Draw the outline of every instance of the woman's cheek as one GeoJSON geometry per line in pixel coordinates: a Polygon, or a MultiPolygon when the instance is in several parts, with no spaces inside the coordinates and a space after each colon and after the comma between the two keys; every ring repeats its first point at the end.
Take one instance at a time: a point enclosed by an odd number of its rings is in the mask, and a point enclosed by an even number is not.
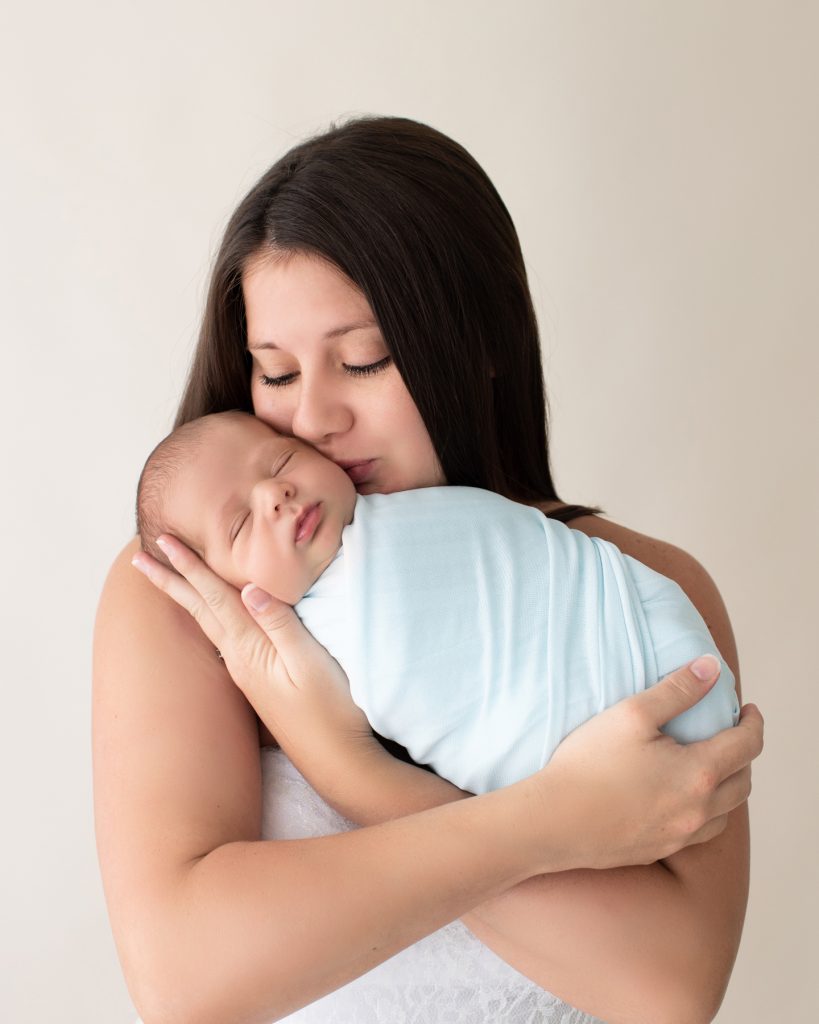
{"type": "Polygon", "coordinates": [[[275,396],[270,389],[260,384],[254,384],[251,388],[251,396],[254,412],[256,416],[276,431],[290,434],[290,426],[292,422],[292,411],[288,409],[288,402],[283,398],[275,396]]]}

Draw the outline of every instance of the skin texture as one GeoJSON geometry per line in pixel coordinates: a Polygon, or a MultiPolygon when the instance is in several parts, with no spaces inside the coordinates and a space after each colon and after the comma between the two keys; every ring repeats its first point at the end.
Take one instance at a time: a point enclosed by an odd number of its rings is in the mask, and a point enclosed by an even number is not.
{"type": "MultiPolygon", "coordinates": [[[[658,732],[661,724],[697,700],[704,688],[687,669],[598,716],[564,740],[547,768],[512,787],[472,799],[436,777],[396,761],[375,744],[351,702],[338,667],[301,628],[291,609],[273,600],[254,612],[252,587],[238,596],[184,547],[168,539],[167,550],[181,577],[143,557],[138,561],[155,586],[128,565],[137,547],[130,545],[112,568],[100,605],[95,642],[94,761],[98,849],[114,935],[132,996],[147,1022],[272,1020],[351,979],[458,915],[509,962],[558,995],[613,1024],[698,1024],[716,1013],[736,952],[747,898],[749,761],[761,750],[761,717],[753,706],[744,708],[738,727],[684,748],[658,732]],[[320,840],[260,843],[259,719],[327,800],[367,828],[320,840]]],[[[360,295],[324,264],[297,258],[282,265],[262,264],[245,280],[250,344],[276,342],[253,353],[256,412],[278,430],[293,431],[341,461],[373,460],[373,473],[358,489],[388,490],[442,482],[426,431],[393,366],[353,373],[384,359],[383,339],[368,328],[325,336],[369,312],[360,295]]],[[[691,556],[592,516],[571,525],[606,538],[681,584],[702,614],[723,654],[739,679],[730,626],[715,585],[691,556]]]]}

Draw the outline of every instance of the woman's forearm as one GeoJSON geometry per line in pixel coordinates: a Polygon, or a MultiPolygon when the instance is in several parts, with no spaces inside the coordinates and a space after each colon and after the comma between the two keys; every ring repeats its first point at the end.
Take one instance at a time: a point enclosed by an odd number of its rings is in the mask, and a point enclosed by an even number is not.
{"type": "MultiPolygon", "coordinates": [[[[462,916],[465,924],[491,949],[519,971],[558,997],[612,1024],[697,1024],[711,1020],[719,1007],[736,956],[747,893],[747,805],[734,811],[725,833],[708,843],[688,848],[662,862],[603,870],[575,870],[534,876],[462,916]]],[[[378,748],[372,751],[372,763],[361,760],[356,806],[335,808],[364,826],[469,796],[443,779],[391,758],[378,748]]]]}
{"type": "MultiPolygon", "coordinates": [[[[348,982],[485,900],[492,898],[531,874],[534,851],[521,844],[517,823],[541,813],[541,799],[523,785],[360,830],[321,838],[226,843],[191,864],[156,904],[155,916],[145,909],[135,935],[135,921],[130,922],[130,945],[143,941],[152,947],[151,965],[143,965],[142,987],[132,995],[150,1024],[219,1024],[226,1020],[249,1024],[274,1020],[348,982]]],[[[555,844],[564,865],[570,844],[555,844]]]]}
{"type": "Polygon", "coordinates": [[[392,756],[371,736],[366,739],[341,738],[335,743],[325,743],[320,751],[309,751],[306,756],[300,756],[298,751],[285,748],[285,752],[322,798],[344,817],[360,826],[376,825],[473,796],[432,772],[426,771],[392,756]]]}

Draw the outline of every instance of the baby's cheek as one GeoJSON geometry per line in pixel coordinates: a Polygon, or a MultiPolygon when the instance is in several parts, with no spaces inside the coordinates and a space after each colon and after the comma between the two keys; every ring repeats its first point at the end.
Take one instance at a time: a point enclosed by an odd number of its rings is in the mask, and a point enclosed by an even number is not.
{"type": "Polygon", "coordinates": [[[250,581],[279,600],[287,600],[282,595],[283,583],[287,581],[288,575],[275,559],[271,545],[267,551],[258,551],[243,560],[239,575],[241,582],[237,584],[240,588],[250,581]]]}
{"type": "Polygon", "coordinates": [[[237,588],[241,589],[248,580],[240,564],[241,560],[226,553],[219,553],[208,558],[209,567],[226,582],[237,588]]]}

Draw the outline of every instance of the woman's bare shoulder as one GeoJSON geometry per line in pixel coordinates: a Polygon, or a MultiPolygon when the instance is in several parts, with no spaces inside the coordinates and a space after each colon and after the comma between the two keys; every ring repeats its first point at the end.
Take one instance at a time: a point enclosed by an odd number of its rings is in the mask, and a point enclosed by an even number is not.
{"type": "Polygon", "coordinates": [[[230,678],[213,647],[191,617],[131,566],[130,561],[139,544],[135,539],[115,559],[102,592],[95,626],[93,677],[93,739],[98,838],[119,855],[140,829],[149,828],[152,833],[165,829],[165,853],[170,857],[174,844],[180,861],[235,838],[255,838],[258,830],[258,734],[253,710],[230,678]]]}
{"type": "Polygon", "coordinates": [[[571,520],[567,525],[584,533],[613,543],[623,552],[647,565],[656,571],[675,579],[682,586],[679,576],[696,575],[697,569],[704,571],[702,567],[693,556],[684,550],[666,541],[638,532],[618,523],[598,515],[587,515],[571,520]]]}
{"type": "MultiPolygon", "coordinates": [[[[223,683],[227,675],[214,647],[187,612],[146,580],[130,563],[139,548],[139,538],[128,542],[112,563],[100,597],[93,646],[99,660],[109,648],[115,659],[120,648],[124,624],[132,636],[139,635],[142,640],[140,655],[149,655],[153,650],[166,666],[177,665],[181,676],[188,678],[195,676],[202,691],[207,691],[207,680],[216,679],[214,711],[225,700],[240,720],[250,720],[258,735],[258,745],[277,745],[275,739],[262,723],[240,691],[223,683]]],[[[104,674],[94,677],[103,681],[110,677],[104,674]]]]}
{"type": "Polygon", "coordinates": [[[140,549],[139,538],[133,538],[114,559],[104,584],[98,607],[94,638],[95,652],[107,653],[109,637],[115,646],[128,635],[138,636],[140,649],[147,654],[172,638],[171,642],[185,648],[188,657],[194,652],[212,663],[215,652],[213,647],[187,613],[148,581],[131,563],[132,556],[140,549]]]}
{"type": "Polygon", "coordinates": [[[127,978],[138,978],[146,949],[157,948],[157,935],[174,930],[167,922],[173,903],[167,899],[195,862],[224,844],[259,839],[261,826],[261,785],[257,731],[252,710],[194,620],[129,564],[138,542],[130,542],[115,560],[102,592],[95,626],[92,719],[95,829],[100,867],[113,931],[127,978]]]}
{"type": "MultiPolygon", "coordinates": [[[[600,515],[588,514],[571,519],[566,525],[583,533],[611,542],[624,553],[644,563],[654,570],[675,580],[690,595],[689,588],[701,586],[707,574],[701,564],[689,553],[670,543],[633,530],[600,515]]],[[[559,502],[543,502],[538,507],[547,514],[562,507],[559,502]]]]}

